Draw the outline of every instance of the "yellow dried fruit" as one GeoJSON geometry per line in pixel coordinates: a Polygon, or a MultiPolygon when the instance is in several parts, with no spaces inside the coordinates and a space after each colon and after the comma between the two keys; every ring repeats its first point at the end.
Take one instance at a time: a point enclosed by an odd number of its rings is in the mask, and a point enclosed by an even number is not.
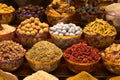
{"type": "Polygon", "coordinates": [[[38,18],[31,17],[31,18],[25,20],[21,22],[22,23],[18,26],[18,30],[16,30],[23,34],[23,31],[25,35],[32,35],[33,36],[37,34],[42,34],[45,32],[43,31],[48,32],[48,24],[44,23],[42,23],[38,20],[40,19],[38,18]],[[44,28],[45,26],[45,30],[44,28]]]}

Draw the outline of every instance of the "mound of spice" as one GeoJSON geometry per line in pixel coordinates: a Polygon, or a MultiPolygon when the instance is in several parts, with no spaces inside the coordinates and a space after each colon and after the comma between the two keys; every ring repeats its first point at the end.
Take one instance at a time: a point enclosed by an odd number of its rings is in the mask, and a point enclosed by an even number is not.
{"type": "Polygon", "coordinates": [[[67,49],[65,52],[64,57],[74,62],[79,63],[89,63],[93,62],[98,61],[100,57],[99,50],[96,48],[94,48],[90,46],[88,46],[86,42],[80,42],[79,44],[75,44],[68,48],[67,49]]]}
{"type": "Polygon", "coordinates": [[[98,79],[92,76],[92,75],[85,71],[83,71],[79,73],[74,76],[67,78],[67,80],[98,80],[98,79]]]}
{"type": "Polygon", "coordinates": [[[107,60],[112,62],[119,63],[120,63],[120,44],[113,43],[112,45],[106,48],[102,54],[102,57],[107,60]]]}
{"type": "Polygon", "coordinates": [[[24,78],[23,80],[60,80],[58,78],[53,75],[46,72],[42,70],[40,70],[36,72],[31,75],[24,78]]]}
{"type": "Polygon", "coordinates": [[[4,62],[13,60],[18,59],[24,56],[25,52],[25,49],[22,47],[23,46],[15,42],[11,41],[8,40],[7,42],[7,40],[5,41],[0,42],[0,61],[4,61],[4,62]]]}
{"type": "Polygon", "coordinates": [[[31,60],[36,61],[43,62],[47,62],[58,59],[63,53],[61,49],[60,49],[54,44],[47,41],[39,41],[41,42],[37,42],[26,54],[26,56],[30,58],[31,60]]]}

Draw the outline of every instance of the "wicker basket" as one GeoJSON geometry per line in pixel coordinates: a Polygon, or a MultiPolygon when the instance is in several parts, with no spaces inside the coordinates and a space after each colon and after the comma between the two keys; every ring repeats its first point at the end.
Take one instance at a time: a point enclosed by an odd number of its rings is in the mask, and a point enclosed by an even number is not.
{"type": "Polygon", "coordinates": [[[61,60],[63,54],[60,55],[56,60],[52,60],[48,62],[44,62],[34,61],[27,56],[27,53],[26,56],[25,56],[30,66],[34,71],[43,70],[47,72],[50,72],[55,70],[58,66],[61,60]]]}
{"type": "Polygon", "coordinates": [[[62,48],[66,48],[74,44],[79,42],[81,38],[81,36],[83,32],[81,32],[77,35],[73,36],[61,36],[50,33],[52,40],[58,47],[62,48]]]}
{"type": "Polygon", "coordinates": [[[22,65],[24,60],[24,56],[21,57],[17,59],[13,60],[12,60],[8,62],[4,62],[0,61],[0,69],[2,69],[2,70],[11,72],[16,70],[22,65]]]}
{"type": "Polygon", "coordinates": [[[68,68],[72,71],[76,73],[78,73],[82,71],[84,71],[91,72],[95,70],[96,66],[100,59],[99,57],[99,60],[94,62],[88,63],[77,63],[67,59],[64,57],[68,68]]]}
{"type": "Polygon", "coordinates": [[[38,36],[29,36],[21,34],[16,31],[17,36],[20,41],[20,43],[24,46],[28,47],[32,47],[33,45],[39,41],[44,40],[46,40],[48,37],[48,33],[41,34],[38,36]]]}
{"type": "Polygon", "coordinates": [[[111,36],[99,36],[93,35],[89,35],[85,33],[84,35],[85,39],[89,45],[90,45],[97,48],[105,48],[111,45],[114,40],[116,36],[117,35],[111,36]]]}
{"type": "Polygon", "coordinates": [[[115,74],[116,74],[120,75],[120,63],[118,63],[112,62],[106,59],[105,60],[102,56],[103,63],[107,70],[115,74]]]}

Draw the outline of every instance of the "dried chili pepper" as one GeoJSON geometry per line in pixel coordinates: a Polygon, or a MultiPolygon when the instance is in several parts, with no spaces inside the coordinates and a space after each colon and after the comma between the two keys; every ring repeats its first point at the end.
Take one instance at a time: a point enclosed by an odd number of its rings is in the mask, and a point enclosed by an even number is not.
{"type": "Polygon", "coordinates": [[[67,48],[65,52],[64,57],[74,62],[87,63],[93,62],[99,60],[100,56],[99,51],[97,48],[94,48],[90,46],[89,47],[85,41],[83,42],[81,42],[77,44],[72,45],[71,47],[67,48]]]}

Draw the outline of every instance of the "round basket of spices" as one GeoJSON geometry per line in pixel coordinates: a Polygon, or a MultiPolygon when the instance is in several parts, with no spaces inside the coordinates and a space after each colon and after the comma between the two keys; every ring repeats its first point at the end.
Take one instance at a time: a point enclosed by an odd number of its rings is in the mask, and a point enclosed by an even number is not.
{"type": "Polygon", "coordinates": [[[120,44],[113,43],[113,44],[108,47],[101,53],[103,62],[106,68],[106,69],[115,74],[120,74],[120,44]]]}
{"type": "Polygon", "coordinates": [[[21,22],[21,23],[18,27],[16,31],[18,39],[19,39],[21,44],[27,47],[31,47],[32,46],[37,42],[41,40],[46,40],[48,37],[48,29],[49,25],[48,24],[43,22],[44,23],[40,22],[39,18],[36,18],[32,17],[30,18],[25,20],[21,22]]]}
{"type": "Polygon", "coordinates": [[[53,42],[59,47],[62,48],[66,48],[74,44],[79,42],[81,38],[81,36],[83,32],[82,33],[82,28],[80,26],[76,26],[76,25],[72,23],[67,24],[60,22],[62,23],[59,23],[57,24],[52,27],[50,27],[49,31],[53,42]]]}
{"type": "Polygon", "coordinates": [[[98,49],[97,48],[93,48],[93,47],[87,45],[87,43],[83,41],[84,42],[81,42],[77,44],[75,44],[65,50],[64,54],[64,58],[66,62],[68,68],[72,71],[76,73],[78,73],[82,71],[84,71],[91,72],[95,70],[93,69],[95,69],[97,64],[99,61],[101,57],[100,58],[100,53],[98,49]]]}
{"type": "Polygon", "coordinates": [[[1,41],[0,44],[0,69],[7,71],[14,71],[19,68],[22,64],[24,60],[24,55],[26,50],[22,47],[23,46],[19,44],[10,40],[4,40],[6,41],[1,41]]]}
{"type": "Polygon", "coordinates": [[[54,44],[47,41],[40,41],[36,43],[36,45],[35,43],[31,49],[29,49],[25,56],[30,66],[34,71],[43,70],[49,72],[50,72],[56,69],[58,66],[62,57],[63,53],[61,49],[60,49],[54,44]]]}
{"type": "Polygon", "coordinates": [[[86,40],[88,44],[94,47],[99,48],[103,48],[107,47],[111,45],[116,36],[117,32],[114,26],[111,25],[107,22],[102,19],[96,19],[96,20],[86,25],[86,26],[83,31],[84,33],[85,40],[86,40]]]}

